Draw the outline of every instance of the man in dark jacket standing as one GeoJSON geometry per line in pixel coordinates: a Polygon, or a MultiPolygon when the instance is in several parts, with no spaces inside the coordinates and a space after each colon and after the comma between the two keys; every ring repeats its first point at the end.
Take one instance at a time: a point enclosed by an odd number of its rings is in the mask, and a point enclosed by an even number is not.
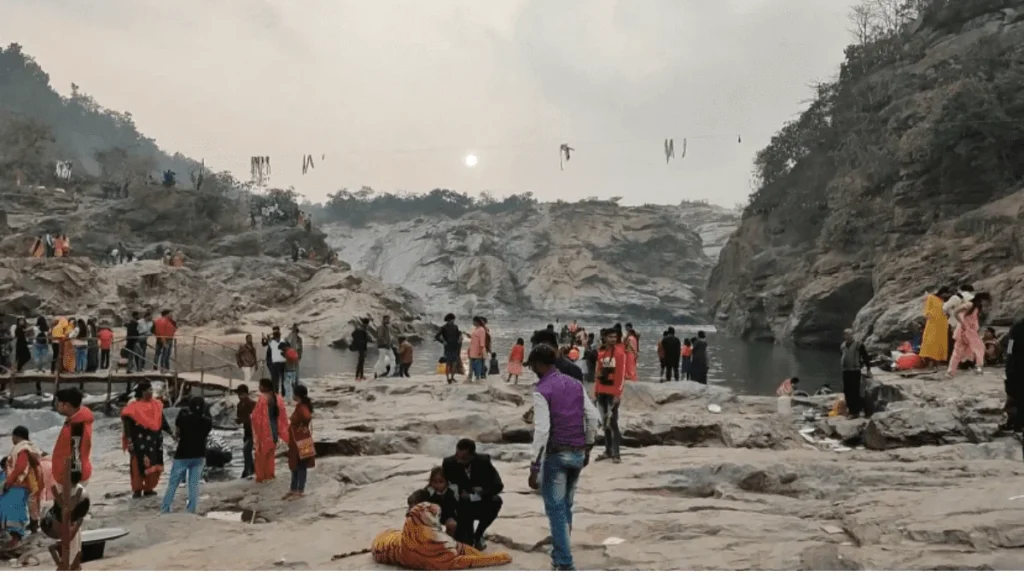
{"type": "Polygon", "coordinates": [[[459,502],[457,515],[458,521],[455,539],[482,551],[486,545],[484,540],[485,532],[498,516],[503,503],[500,495],[504,488],[500,475],[493,465],[489,456],[476,453],[475,441],[469,439],[462,439],[457,443],[455,455],[445,458],[442,463],[445,478],[459,496],[459,502]],[[474,531],[474,520],[479,524],[474,531]]]}
{"type": "Polygon", "coordinates": [[[367,328],[369,324],[369,318],[363,318],[360,325],[353,331],[349,348],[350,350],[358,353],[358,357],[355,378],[358,381],[365,380],[364,371],[369,339],[367,328]]]}
{"type": "Polygon", "coordinates": [[[664,357],[665,373],[663,378],[667,381],[674,380],[679,381],[679,370],[682,346],[680,341],[676,335],[673,327],[669,327],[666,335],[662,340],[662,346],[664,357]]]}

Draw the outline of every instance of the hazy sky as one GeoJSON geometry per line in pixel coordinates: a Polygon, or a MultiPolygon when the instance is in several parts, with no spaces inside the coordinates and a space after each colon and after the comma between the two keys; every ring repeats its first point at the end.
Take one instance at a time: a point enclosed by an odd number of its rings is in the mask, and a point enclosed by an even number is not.
{"type": "Polygon", "coordinates": [[[834,76],[848,39],[848,0],[0,0],[0,42],[20,42],[37,59],[63,94],[74,81],[106,107],[132,112],[140,129],[168,151],[177,150],[245,177],[251,155],[271,156],[274,186],[291,185],[314,201],[343,186],[418,191],[444,186],[473,193],[488,189],[499,195],[530,190],[543,199],[622,196],[629,203],[706,199],[729,207],[747,197],[753,156],[810,95],[810,83],[834,76]],[[558,146],[564,141],[577,149],[571,161],[560,172],[558,146]],[[677,159],[666,166],[662,146],[664,137],[676,138],[677,159]],[[317,167],[303,177],[302,155],[313,154],[317,167]],[[480,158],[471,170],[462,161],[471,152],[480,158]],[[688,139],[686,159],[678,159],[684,137],[688,139]]]}

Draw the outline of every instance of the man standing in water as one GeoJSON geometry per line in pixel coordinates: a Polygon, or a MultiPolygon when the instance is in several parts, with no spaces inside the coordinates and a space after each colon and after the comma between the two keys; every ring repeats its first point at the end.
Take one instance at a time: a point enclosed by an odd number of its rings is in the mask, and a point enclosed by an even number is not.
{"type": "Polygon", "coordinates": [[[550,526],[552,539],[552,569],[557,570],[575,570],[570,544],[573,499],[582,469],[587,466],[600,422],[600,415],[589,398],[581,382],[560,372],[555,366],[556,350],[548,345],[539,345],[532,350],[527,362],[539,379],[533,392],[534,421],[535,427],[529,481],[531,488],[540,489],[550,526]]]}
{"type": "Polygon", "coordinates": [[[664,355],[665,372],[664,377],[665,381],[679,381],[679,370],[682,347],[680,340],[676,335],[673,327],[669,327],[665,336],[662,340],[662,344],[664,355]]]}
{"type": "Polygon", "coordinates": [[[391,370],[392,346],[393,346],[392,329],[390,323],[390,316],[384,315],[381,324],[377,330],[377,335],[378,359],[374,369],[374,378],[388,376],[391,370]]]}
{"type": "Polygon", "coordinates": [[[356,381],[360,381],[365,380],[364,370],[368,346],[369,335],[367,329],[369,322],[369,318],[363,318],[352,334],[349,349],[351,351],[357,352],[358,356],[355,377],[356,381]]]}
{"type": "Polygon", "coordinates": [[[704,331],[698,331],[697,338],[693,340],[692,345],[690,372],[693,380],[702,384],[707,384],[707,378],[709,370],[709,363],[708,344],[706,340],[706,335],[704,331]]]}
{"type": "Polygon", "coordinates": [[[864,408],[863,396],[861,391],[862,367],[866,369],[868,375],[870,375],[870,358],[864,345],[855,339],[853,330],[849,328],[843,332],[843,342],[840,347],[843,390],[850,418],[855,418],[859,417],[864,408]]]}
{"type": "Polygon", "coordinates": [[[456,367],[456,363],[461,361],[460,357],[461,353],[461,332],[455,322],[456,316],[450,312],[444,318],[445,323],[435,336],[435,340],[444,346],[445,369],[446,379],[449,384],[454,383],[457,372],[456,367]]]}

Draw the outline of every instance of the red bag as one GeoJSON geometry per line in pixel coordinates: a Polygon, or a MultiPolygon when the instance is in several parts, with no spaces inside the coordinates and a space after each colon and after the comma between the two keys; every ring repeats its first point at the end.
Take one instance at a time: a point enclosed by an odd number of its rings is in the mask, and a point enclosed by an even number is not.
{"type": "Polygon", "coordinates": [[[286,361],[291,363],[295,363],[299,361],[299,357],[297,352],[294,348],[290,348],[285,351],[284,356],[286,361]]]}

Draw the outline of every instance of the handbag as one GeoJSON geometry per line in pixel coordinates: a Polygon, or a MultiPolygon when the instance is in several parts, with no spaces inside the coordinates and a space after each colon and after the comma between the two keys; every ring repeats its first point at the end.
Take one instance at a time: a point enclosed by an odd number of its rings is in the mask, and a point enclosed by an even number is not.
{"type": "Polygon", "coordinates": [[[303,428],[306,433],[305,437],[301,438],[295,440],[299,459],[304,460],[312,458],[316,456],[316,452],[314,442],[308,428],[303,428]]]}

